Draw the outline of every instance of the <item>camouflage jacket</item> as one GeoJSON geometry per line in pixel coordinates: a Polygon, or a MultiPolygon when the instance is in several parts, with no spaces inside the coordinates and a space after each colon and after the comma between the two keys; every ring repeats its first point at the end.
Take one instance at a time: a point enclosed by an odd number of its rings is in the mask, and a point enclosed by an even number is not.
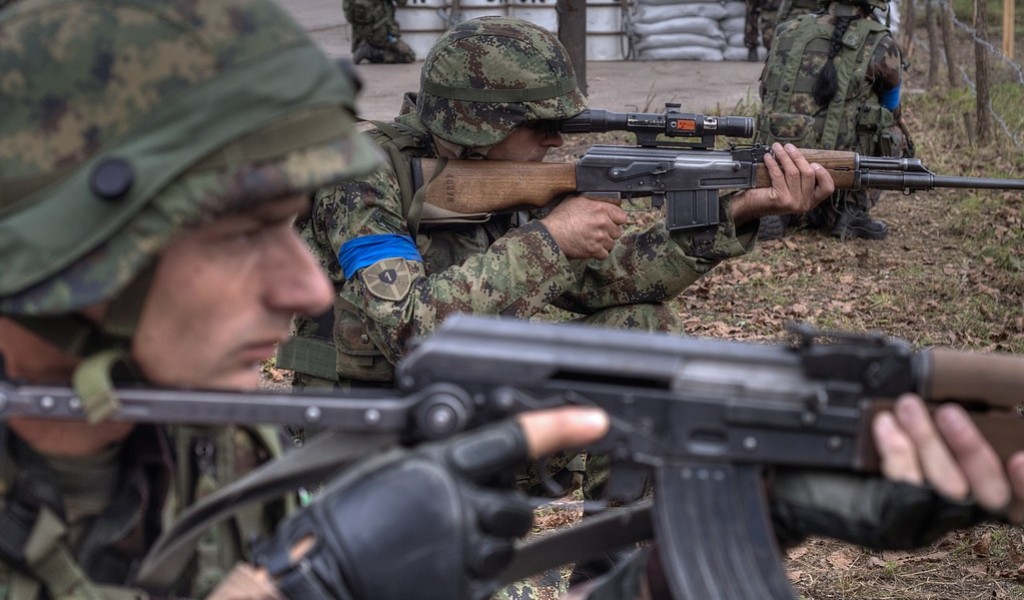
{"type": "MultiPolygon", "coordinates": [[[[585,316],[614,307],[670,300],[723,259],[749,252],[758,223],[748,224],[738,238],[727,199],[722,202],[722,225],[706,235],[669,234],[662,221],[646,230],[622,236],[607,260],[568,260],[540,221],[529,221],[516,228],[506,216],[477,224],[421,225],[415,240],[416,257],[381,259],[353,273],[343,272],[338,255],[349,242],[370,236],[410,236],[410,231],[397,169],[408,169],[408,162],[384,166],[369,176],[317,191],[310,218],[301,225],[301,234],[330,276],[338,293],[332,339],[338,351],[338,372],[344,379],[388,381],[392,365],[402,357],[408,339],[430,333],[449,315],[460,312],[530,318],[552,305],[585,316]],[[387,362],[369,367],[374,350],[387,362]],[[364,365],[364,370],[346,368],[356,361],[364,365]],[[348,315],[355,315],[359,323],[353,324],[348,315]]],[[[413,112],[396,120],[422,136],[423,143],[403,154],[437,156],[428,134],[413,112]]],[[[312,335],[317,325],[299,322],[299,335],[312,335]]],[[[388,139],[377,130],[370,133],[387,148],[388,139]]]]}
{"type": "MultiPolygon", "coordinates": [[[[130,585],[143,556],[173,519],[196,500],[229,483],[282,451],[273,431],[231,428],[139,426],[122,444],[112,449],[105,458],[69,459],[43,458],[8,431],[0,472],[0,521],[6,524],[3,533],[9,542],[17,537],[8,516],[29,505],[14,498],[25,498],[26,484],[43,498],[30,530],[32,543],[22,547],[28,563],[15,566],[0,557],[0,600],[74,600],[99,597],[111,600],[146,599],[148,594],[130,585]]],[[[203,598],[216,587],[237,562],[249,560],[249,544],[256,536],[267,535],[294,505],[289,499],[245,508],[229,520],[203,534],[190,565],[166,597],[203,598]]]]}

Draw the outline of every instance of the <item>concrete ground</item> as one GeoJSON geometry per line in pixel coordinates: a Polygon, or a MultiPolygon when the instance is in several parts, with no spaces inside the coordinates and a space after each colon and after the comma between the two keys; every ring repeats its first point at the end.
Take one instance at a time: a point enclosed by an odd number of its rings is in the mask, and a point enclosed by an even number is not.
{"type": "MultiPolygon", "coordinates": [[[[758,80],[762,67],[760,63],[741,62],[657,61],[639,62],[627,61],[588,61],[587,66],[587,87],[591,107],[617,111],[656,112],[663,109],[666,102],[677,102],[685,112],[716,112],[727,115],[740,101],[756,97],[758,80]]],[[[357,69],[363,78],[364,88],[359,101],[361,116],[368,119],[385,120],[397,116],[403,92],[417,90],[421,62],[404,65],[358,65],[357,69]]],[[[339,57],[350,56],[350,30],[343,17],[340,0],[279,0],[280,4],[301,22],[328,54],[339,57]]]]}

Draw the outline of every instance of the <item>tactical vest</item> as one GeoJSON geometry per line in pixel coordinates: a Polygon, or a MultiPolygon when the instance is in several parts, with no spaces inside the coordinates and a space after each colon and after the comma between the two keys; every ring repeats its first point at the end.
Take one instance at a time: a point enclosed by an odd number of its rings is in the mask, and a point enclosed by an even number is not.
{"type": "Polygon", "coordinates": [[[761,143],[789,142],[799,147],[851,150],[870,155],[892,155],[892,138],[887,133],[896,122],[892,112],[880,104],[877,96],[865,77],[878,45],[891,34],[885,26],[871,19],[864,18],[853,20],[842,39],[842,47],[834,59],[837,78],[837,93],[828,106],[819,107],[813,99],[812,90],[818,74],[828,58],[834,26],[817,22],[819,15],[809,14],[796,19],[798,25],[788,29],[774,41],[773,50],[764,70],[762,109],[758,119],[757,141],[761,143]]]}
{"type": "MultiPolygon", "coordinates": [[[[5,440],[3,458],[0,464],[0,529],[4,532],[0,547],[0,598],[7,600],[121,600],[149,598],[144,591],[121,584],[99,584],[94,581],[128,581],[142,556],[124,558],[108,551],[98,559],[84,548],[97,533],[112,542],[129,533],[115,528],[133,525],[115,517],[133,512],[139,505],[125,504],[128,495],[122,481],[107,508],[94,521],[78,552],[86,552],[87,563],[81,563],[66,541],[67,528],[61,516],[63,503],[40,458],[21,441],[5,440]],[[6,441],[18,445],[19,452],[7,452],[6,441]],[[104,514],[115,515],[114,519],[102,520],[104,514]]],[[[241,475],[282,452],[281,442],[273,429],[175,427],[167,429],[172,450],[177,452],[167,506],[158,505],[164,498],[143,498],[142,517],[176,514],[203,496],[237,479],[241,475]]],[[[166,591],[174,597],[202,597],[209,593],[239,561],[248,560],[248,545],[254,535],[267,535],[294,505],[294,501],[287,499],[246,509],[204,534],[179,589],[166,591]]],[[[0,441],[7,431],[0,427],[0,441]]]]}

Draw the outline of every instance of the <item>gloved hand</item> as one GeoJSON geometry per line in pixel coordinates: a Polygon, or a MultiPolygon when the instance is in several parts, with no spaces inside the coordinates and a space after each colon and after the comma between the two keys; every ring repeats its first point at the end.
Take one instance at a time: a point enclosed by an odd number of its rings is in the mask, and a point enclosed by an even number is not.
{"type": "Polygon", "coordinates": [[[769,506],[774,527],[781,546],[785,547],[797,544],[807,535],[821,535],[876,549],[910,549],[929,544],[949,531],[970,526],[998,516],[969,501],[955,501],[938,494],[932,488],[850,473],[789,469],[777,469],[770,481],[769,506]]]}
{"type": "Polygon", "coordinates": [[[510,475],[515,465],[527,460],[528,446],[521,426],[511,421],[438,443],[420,446],[413,451],[397,450],[359,464],[331,483],[313,503],[285,521],[267,544],[257,554],[257,562],[267,570],[284,596],[294,599],[426,599],[467,600],[488,597],[497,587],[494,578],[513,557],[513,540],[531,530],[533,514],[525,496],[513,489],[510,475]],[[312,540],[312,547],[294,562],[290,556],[294,549],[312,540]]]}

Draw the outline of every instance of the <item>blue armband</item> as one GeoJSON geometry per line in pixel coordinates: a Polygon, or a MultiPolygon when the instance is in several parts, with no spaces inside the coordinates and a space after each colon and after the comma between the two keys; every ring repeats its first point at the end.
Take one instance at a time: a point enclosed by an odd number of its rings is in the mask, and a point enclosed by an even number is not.
{"type": "Polygon", "coordinates": [[[343,276],[348,279],[355,275],[359,270],[386,259],[397,258],[413,261],[423,262],[412,236],[393,234],[375,234],[356,238],[349,241],[344,244],[338,254],[338,261],[343,272],[343,276]]]}
{"type": "Polygon", "coordinates": [[[880,102],[882,106],[893,112],[900,104],[901,83],[892,89],[882,93],[880,97],[880,102]]]}

